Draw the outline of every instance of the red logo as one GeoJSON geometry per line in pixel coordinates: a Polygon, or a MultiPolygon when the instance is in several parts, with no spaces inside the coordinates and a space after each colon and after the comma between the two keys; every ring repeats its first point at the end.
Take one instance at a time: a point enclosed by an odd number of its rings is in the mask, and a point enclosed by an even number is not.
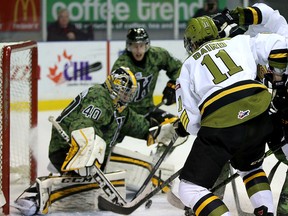
{"type": "MultiPolygon", "coordinates": [[[[62,65],[63,66],[66,62],[70,63],[72,59],[72,55],[68,55],[65,49],[62,54],[57,56],[57,65],[56,63],[53,67],[49,67],[49,74],[47,75],[49,79],[50,79],[57,84],[61,84],[61,83],[65,82],[65,80],[63,76],[63,70],[60,69],[60,65],[62,65]]],[[[61,68],[64,69],[64,67],[61,68]]]]}

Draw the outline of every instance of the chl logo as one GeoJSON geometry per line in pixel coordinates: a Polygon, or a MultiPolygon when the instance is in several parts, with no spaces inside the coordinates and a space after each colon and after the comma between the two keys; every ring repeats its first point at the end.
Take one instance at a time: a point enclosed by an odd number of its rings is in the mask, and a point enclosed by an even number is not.
{"type": "Polygon", "coordinates": [[[50,80],[57,84],[61,84],[65,82],[66,81],[81,81],[85,80],[88,81],[92,80],[92,78],[89,74],[88,68],[89,66],[89,62],[87,61],[72,61],[72,55],[68,55],[65,49],[62,54],[57,56],[57,63],[53,67],[49,67],[49,74],[47,75],[50,80]]]}

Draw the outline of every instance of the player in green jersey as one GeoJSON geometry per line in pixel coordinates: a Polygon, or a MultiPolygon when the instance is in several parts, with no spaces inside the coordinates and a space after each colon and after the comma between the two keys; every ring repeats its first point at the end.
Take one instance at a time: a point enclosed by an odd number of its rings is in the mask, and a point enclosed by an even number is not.
{"type": "Polygon", "coordinates": [[[160,123],[164,121],[165,118],[170,118],[174,116],[160,109],[154,109],[153,96],[159,74],[166,71],[166,75],[170,78],[163,92],[163,100],[165,99],[167,105],[175,104],[175,81],[179,74],[178,73],[182,64],[181,61],[175,58],[164,48],[151,46],[149,36],[147,32],[144,28],[132,28],[128,30],[126,41],[126,49],[115,62],[112,68],[112,71],[121,66],[129,67],[136,77],[138,85],[138,91],[133,101],[128,105],[136,112],[144,115],[152,110],[154,110],[147,119],[154,118],[160,123]]]}

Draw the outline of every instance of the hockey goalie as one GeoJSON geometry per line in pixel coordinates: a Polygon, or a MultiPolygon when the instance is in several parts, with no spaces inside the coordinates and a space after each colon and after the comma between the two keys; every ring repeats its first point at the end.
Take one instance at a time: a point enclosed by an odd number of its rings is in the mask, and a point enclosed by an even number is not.
{"type": "MultiPolygon", "coordinates": [[[[38,177],[33,185],[24,191],[15,201],[13,205],[24,215],[45,214],[56,211],[97,211],[97,198],[100,194],[106,196],[113,202],[122,205],[126,204],[126,187],[136,191],[141,186],[155,163],[149,157],[115,146],[117,138],[120,135],[146,140],[147,144],[160,143],[167,146],[174,132],[173,122],[168,122],[152,128],[150,123],[143,115],[139,115],[127,106],[133,99],[137,92],[137,84],[135,76],[128,68],[120,67],[109,75],[103,84],[96,84],[78,95],[62,112],[56,120],[50,119],[53,125],[51,139],[49,147],[49,159],[55,170],[51,176],[38,177]],[[128,158],[133,162],[138,161],[142,163],[123,163],[128,158]]],[[[154,175],[162,178],[174,172],[173,167],[164,164],[160,176],[158,172],[154,175]]]]}
{"type": "MultiPolygon", "coordinates": [[[[73,131],[71,134],[71,146],[63,164],[61,169],[64,173],[60,175],[54,175],[42,177],[38,177],[34,185],[24,191],[24,192],[15,202],[13,206],[20,210],[23,215],[46,214],[52,211],[86,211],[97,209],[97,196],[101,194],[105,195],[104,191],[99,189],[101,182],[95,178],[96,174],[95,170],[102,165],[105,155],[106,144],[104,140],[97,135],[94,134],[94,129],[90,127],[73,131]],[[85,197],[85,202],[83,202],[83,197],[85,197]]],[[[117,171],[105,174],[106,180],[113,185],[121,196],[125,196],[125,171],[117,171]]],[[[53,171],[51,167],[49,171],[53,171]]]]}

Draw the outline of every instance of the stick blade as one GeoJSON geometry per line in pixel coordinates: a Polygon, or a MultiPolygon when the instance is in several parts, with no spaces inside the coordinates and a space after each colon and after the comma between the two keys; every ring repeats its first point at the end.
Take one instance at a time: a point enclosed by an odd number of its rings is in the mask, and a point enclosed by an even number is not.
{"type": "Polygon", "coordinates": [[[112,212],[124,215],[128,215],[134,212],[142,203],[138,203],[135,205],[128,207],[130,206],[121,206],[111,202],[100,195],[99,197],[98,195],[98,208],[101,210],[112,211],[112,212]]]}

